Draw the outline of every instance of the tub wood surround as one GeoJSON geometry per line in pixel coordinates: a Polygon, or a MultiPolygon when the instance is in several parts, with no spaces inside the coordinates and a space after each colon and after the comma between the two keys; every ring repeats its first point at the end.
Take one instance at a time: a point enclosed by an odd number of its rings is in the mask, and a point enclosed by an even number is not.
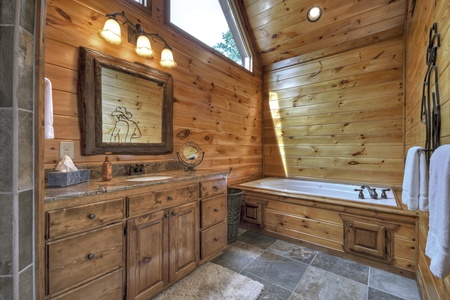
{"type": "Polygon", "coordinates": [[[402,182],[403,154],[403,56],[404,52],[403,27],[405,16],[405,1],[351,1],[347,0],[329,1],[262,1],[245,0],[245,5],[251,27],[255,37],[264,67],[263,87],[264,135],[264,176],[298,176],[340,181],[394,185],[398,185],[402,182]],[[323,5],[324,16],[317,23],[309,23],[306,19],[306,10],[314,4],[323,5]]]}
{"type": "Polygon", "coordinates": [[[103,53],[133,62],[140,62],[172,74],[174,81],[174,153],[165,155],[110,155],[111,163],[177,161],[176,154],[182,143],[189,141],[198,143],[205,152],[205,158],[199,169],[223,168],[230,171],[229,182],[240,182],[254,179],[262,175],[262,91],[262,70],[257,58],[255,62],[255,73],[251,74],[242,68],[237,67],[176,34],[164,22],[165,9],[164,0],[152,0],[152,16],[150,17],[124,0],[112,1],[108,0],[96,1],[91,0],[71,1],[56,0],[47,2],[45,74],[52,82],[53,87],[55,139],[45,141],[45,168],[53,168],[59,159],[59,142],[64,141],[74,141],[75,145],[74,161],[76,165],[101,165],[104,155],[84,156],[80,155],[80,133],[77,100],[78,60],[79,46],[95,49],[103,53]],[[159,65],[159,57],[163,44],[152,42],[156,59],[146,59],[135,55],[133,44],[126,42],[127,28],[121,27],[125,42],[119,47],[107,43],[99,37],[98,32],[106,20],[105,14],[123,10],[134,23],[139,21],[146,31],[160,33],[173,49],[174,57],[178,64],[177,68],[172,70],[162,69],[159,65]],[[182,140],[176,134],[186,129],[190,129],[190,135],[182,140]]]}
{"type": "MultiPolygon", "coordinates": [[[[437,26],[441,39],[441,46],[437,52],[437,65],[439,73],[439,80],[442,122],[441,127],[441,144],[450,144],[450,88],[448,84],[450,80],[450,58],[448,51],[450,36],[450,20],[449,16],[450,2],[445,0],[438,0],[434,1],[417,1],[413,16],[409,6],[406,26],[406,85],[405,100],[406,104],[405,119],[405,154],[413,145],[425,146],[425,125],[420,123],[420,109],[422,90],[422,84],[426,69],[425,60],[429,37],[428,33],[433,23],[437,21],[437,26]]],[[[419,221],[418,239],[419,243],[417,277],[420,284],[424,299],[448,299],[450,292],[450,275],[443,279],[435,278],[429,270],[430,260],[425,254],[425,248],[428,232],[429,214],[425,212],[419,212],[419,221]]]]}

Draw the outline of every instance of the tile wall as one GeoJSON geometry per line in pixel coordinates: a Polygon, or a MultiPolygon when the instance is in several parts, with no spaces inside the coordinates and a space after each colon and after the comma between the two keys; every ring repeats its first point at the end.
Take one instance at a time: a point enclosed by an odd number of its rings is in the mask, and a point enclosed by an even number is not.
{"type": "Polygon", "coordinates": [[[34,244],[33,240],[34,224],[34,193],[33,170],[34,160],[34,71],[35,57],[34,52],[35,0],[1,0],[0,5],[0,121],[0,258],[0,299],[34,299],[34,244]]]}

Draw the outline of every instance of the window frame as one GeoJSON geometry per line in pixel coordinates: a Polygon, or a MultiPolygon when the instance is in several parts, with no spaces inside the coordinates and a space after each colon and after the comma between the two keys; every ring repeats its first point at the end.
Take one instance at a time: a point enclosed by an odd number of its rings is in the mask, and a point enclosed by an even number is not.
{"type": "Polygon", "coordinates": [[[126,0],[126,2],[141,10],[147,14],[147,15],[152,16],[152,0],[147,0],[147,6],[143,5],[145,4],[140,3],[135,0],[126,0]]]}
{"type": "Polygon", "coordinates": [[[165,0],[165,24],[170,27],[179,34],[185,38],[209,52],[227,61],[249,73],[254,74],[254,68],[255,52],[250,41],[249,33],[245,29],[245,21],[241,19],[243,15],[241,5],[234,2],[237,1],[219,0],[221,6],[223,10],[223,2],[225,1],[229,8],[228,12],[223,11],[231,32],[235,41],[238,50],[242,58],[242,48],[248,55],[249,60],[248,64],[249,68],[245,67],[246,62],[244,57],[244,66],[234,61],[197,38],[171,22],[170,18],[171,8],[171,0],[165,0]],[[235,35],[239,35],[240,39],[236,39],[235,35]],[[230,23],[234,25],[230,27],[230,23]],[[229,18],[232,18],[231,23],[229,18]]]}

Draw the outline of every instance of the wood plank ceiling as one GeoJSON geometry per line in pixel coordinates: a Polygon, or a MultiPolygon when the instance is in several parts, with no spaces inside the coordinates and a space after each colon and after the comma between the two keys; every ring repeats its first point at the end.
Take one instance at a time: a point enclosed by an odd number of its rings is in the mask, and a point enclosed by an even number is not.
{"type": "Polygon", "coordinates": [[[264,67],[285,60],[301,56],[300,62],[340,52],[372,42],[376,39],[381,39],[399,34],[399,30],[403,30],[403,26],[405,19],[405,0],[243,0],[244,5],[252,33],[256,42],[256,46],[264,67]],[[308,9],[316,4],[322,8],[323,14],[319,21],[312,23],[308,21],[306,17],[308,9]]]}

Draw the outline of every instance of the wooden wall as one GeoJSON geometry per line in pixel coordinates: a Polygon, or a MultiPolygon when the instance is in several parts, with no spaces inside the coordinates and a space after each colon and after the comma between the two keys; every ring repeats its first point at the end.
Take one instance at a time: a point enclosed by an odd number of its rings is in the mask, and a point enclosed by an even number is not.
{"type": "Polygon", "coordinates": [[[264,174],[277,176],[323,178],[327,180],[398,186],[402,183],[403,169],[403,64],[404,43],[402,35],[310,61],[279,67],[275,64],[266,67],[264,77],[264,174]]]}
{"type": "MultiPolygon", "coordinates": [[[[450,27],[450,2],[445,0],[438,0],[434,1],[418,1],[412,17],[410,5],[406,28],[406,81],[405,100],[406,104],[405,123],[405,153],[413,146],[425,146],[425,125],[420,123],[420,108],[422,92],[422,85],[426,68],[425,59],[429,36],[429,30],[436,21],[441,38],[441,46],[438,50],[437,63],[439,74],[439,79],[442,123],[441,128],[441,144],[450,144],[450,89],[447,84],[450,80],[450,59],[449,53],[450,27]]],[[[422,290],[424,294],[424,299],[450,299],[450,275],[442,280],[433,276],[429,270],[430,260],[424,253],[428,231],[428,212],[419,212],[419,244],[417,277],[422,286],[422,290]]]]}
{"type": "MultiPolygon", "coordinates": [[[[182,143],[189,141],[198,143],[205,152],[205,159],[199,168],[217,168],[230,170],[229,183],[245,181],[262,176],[262,124],[261,101],[262,71],[257,59],[255,62],[255,73],[251,74],[245,70],[235,66],[174,33],[164,22],[164,0],[153,0],[151,17],[122,0],[83,0],[77,1],[47,0],[45,76],[51,80],[53,87],[55,140],[45,140],[45,168],[53,168],[59,159],[59,142],[64,141],[74,141],[75,147],[74,162],[78,165],[101,165],[104,155],[90,156],[81,156],[80,151],[80,133],[77,104],[78,50],[79,46],[95,49],[109,55],[135,62],[139,62],[160,69],[158,58],[162,49],[161,44],[152,43],[157,52],[156,59],[145,59],[136,55],[132,44],[125,42],[120,46],[111,45],[102,40],[97,33],[103,26],[106,19],[105,14],[125,10],[129,18],[136,23],[138,19],[146,31],[160,33],[173,48],[178,67],[173,70],[161,70],[171,73],[174,79],[174,152],[168,155],[156,156],[112,155],[113,163],[176,161],[176,153],[182,143]],[[189,129],[191,133],[183,141],[175,135],[185,129],[189,129]]],[[[122,31],[126,41],[127,30],[124,25],[122,31]]]]}

